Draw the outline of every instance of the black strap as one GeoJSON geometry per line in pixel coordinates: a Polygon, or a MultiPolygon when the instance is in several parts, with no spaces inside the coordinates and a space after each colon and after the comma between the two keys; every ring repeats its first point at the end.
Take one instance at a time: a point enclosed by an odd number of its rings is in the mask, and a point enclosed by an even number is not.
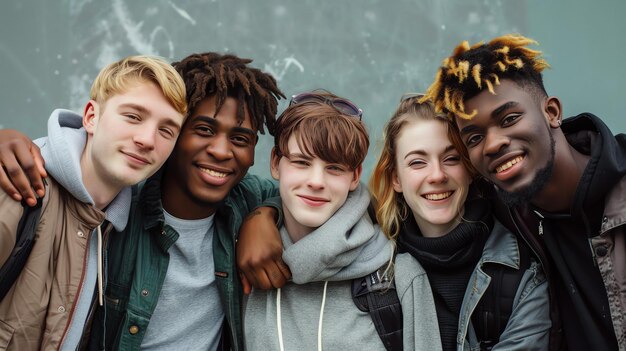
{"type": "Polygon", "coordinates": [[[30,207],[23,203],[24,211],[18,225],[16,236],[16,244],[7,260],[0,269],[0,301],[3,299],[12,286],[24,267],[36,239],[36,230],[40,215],[43,200],[39,198],[35,207],[30,207]]]}
{"type": "Polygon", "coordinates": [[[481,350],[489,350],[499,342],[500,336],[504,331],[512,313],[515,297],[522,278],[525,272],[530,266],[529,248],[524,243],[518,240],[518,244],[520,257],[520,269],[516,269],[504,265],[492,263],[487,263],[483,265],[483,271],[491,277],[491,282],[478,304],[471,318],[477,338],[480,342],[481,350]]]}
{"type": "Polygon", "coordinates": [[[384,267],[362,278],[354,279],[352,283],[352,294],[353,300],[359,309],[364,312],[369,312],[378,334],[387,350],[402,350],[403,345],[402,334],[403,322],[401,306],[397,294],[394,280],[387,278],[384,267]]]}

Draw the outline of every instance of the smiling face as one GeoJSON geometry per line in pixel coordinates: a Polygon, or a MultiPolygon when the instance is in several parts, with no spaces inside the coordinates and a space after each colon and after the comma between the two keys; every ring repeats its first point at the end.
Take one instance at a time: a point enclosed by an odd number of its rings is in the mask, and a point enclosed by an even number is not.
{"type": "Polygon", "coordinates": [[[559,111],[554,109],[550,99],[537,98],[529,90],[523,88],[511,80],[503,80],[495,89],[495,95],[485,91],[474,97],[465,101],[466,109],[470,111],[475,109],[478,113],[470,120],[457,119],[462,139],[467,147],[471,161],[480,174],[495,184],[505,194],[504,199],[512,205],[532,199],[541,190],[551,177],[555,154],[555,143],[550,128],[550,123],[556,124],[560,118],[559,111]]]}
{"type": "Polygon", "coordinates": [[[396,140],[396,170],[393,182],[394,190],[402,194],[424,236],[431,237],[445,235],[460,222],[471,179],[470,174],[461,162],[461,156],[449,140],[445,122],[434,120],[419,120],[409,122],[404,125],[396,140]]]}
{"type": "Polygon", "coordinates": [[[216,116],[216,98],[212,95],[199,103],[183,127],[178,141],[167,164],[163,187],[163,201],[165,209],[174,216],[187,219],[204,218],[214,213],[219,203],[226,197],[230,190],[240,182],[254,162],[254,151],[257,139],[256,130],[252,128],[249,112],[245,108],[245,118],[242,124],[237,123],[237,99],[228,96],[216,116]]]}
{"type": "Polygon", "coordinates": [[[139,81],[122,93],[117,94],[100,104],[93,100],[86,104],[83,123],[88,134],[88,141],[81,159],[81,167],[84,177],[90,178],[88,183],[98,178],[96,184],[109,185],[118,191],[123,187],[135,184],[145,179],[154,173],[161,167],[172,151],[185,117],[170,104],[156,84],[146,81],[139,81]]]}
{"type": "Polygon", "coordinates": [[[288,145],[289,154],[285,156],[279,156],[274,148],[272,153],[271,174],[279,183],[280,192],[285,220],[285,225],[291,237],[295,242],[326,222],[346,201],[349,191],[355,190],[359,182],[361,171],[361,166],[356,170],[352,170],[345,165],[326,162],[318,157],[307,155],[299,148],[295,133],[289,138],[288,145]]]}

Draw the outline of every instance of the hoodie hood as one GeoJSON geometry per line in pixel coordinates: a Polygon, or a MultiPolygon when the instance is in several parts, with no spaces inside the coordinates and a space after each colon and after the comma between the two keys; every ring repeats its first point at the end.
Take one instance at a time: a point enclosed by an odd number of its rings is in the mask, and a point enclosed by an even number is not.
{"type": "MultiPolygon", "coordinates": [[[[45,167],[48,173],[64,188],[79,201],[93,205],[93,200],[83,184],[80,163],[81,156],[86,144],[87,134],[82,125],[82,116],[70,110],[56,109],[51,115],[48,121],[48,136],[34,141],[40,147],[41,153],[45,161],[45,167]]],[[[127,224],[130,208],[132,192],[130,187],[126,187],[118,194],[106,208],[106,218],[114,227],[118,231],[122,231],[127,224]]]]}
{"type": "Polygon", "coordinates": [[[626,173],[626,135],[622,134],[614,136],[604,122],[593,114],[585,113],[564,120],[562,127],[569,144],[578,151],[591,157],[580,179],[570,214],[575,218],[583,218],[588,229],[598,227],[607,194],[626,173]]]}
{"type": "Polygon", "coordinates": [[[390,261],[394,250],[393,245],[385,236],[378,226],[373,224],[367,212],[370,201],[369,191],[360,183],[354,191],[350,192],[344,205],[327,221],[317,229],[295,243],[292,242],[284,226],[280,229],[284,247],[283,260],[291,269],[293,281],[298,284],[303,284],[316,281],[340,281],[349,280],[364,276],[378,269],[390,261]]]}

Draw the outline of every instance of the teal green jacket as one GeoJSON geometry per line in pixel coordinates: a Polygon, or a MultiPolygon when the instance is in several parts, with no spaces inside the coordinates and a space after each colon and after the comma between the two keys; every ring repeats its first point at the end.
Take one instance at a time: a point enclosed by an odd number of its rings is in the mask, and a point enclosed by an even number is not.
{"type": "MultiPolygon", "coordinates": [[[[160,184],[161,172],[148,179],[141,190],[134,195],[129,222],[123,233],[112,233],[107,239],[107,247],[105,261],[106,270],[105,305],[97,308],[93,320],[90,339],[90,349],[123,350],[139,350],[149,322],[157,303],[169,264],[168,250],[180,235],[172,228],[164,223],[160,184]]],[[[215,213],[215,231],[213,247],[216,281],[226,319],[222,341],[228,343],[233,350],[243,350],[243,339],[241,313],[242,289],[236,270],[235,251],[236,236],[244,217],[266,199],[278,195],[277,186],[271,181],[254,176],[247,175],[229,194],[215,213]]],[[[220,301],[207,301],[207,303],[220,303],[220,301]]]]}

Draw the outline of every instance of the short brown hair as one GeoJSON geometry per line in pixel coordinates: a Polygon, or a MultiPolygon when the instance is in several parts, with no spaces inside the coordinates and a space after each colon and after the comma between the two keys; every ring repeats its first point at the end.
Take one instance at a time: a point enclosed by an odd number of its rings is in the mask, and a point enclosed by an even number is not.
{"type": "Polygon", "coordinates": [[[130,56],[109,65],[102,69],[94,81],[91,88],[90,94],[90,98],[100,104],[105,104],[108,99],[117,94],[123,93],[134,85],[140,82],[151,82],[156,84],[161,90],[166,99],[175,110],[184,116],[187,114],[187,106],[185,85],[181,77],[175,69],[168,62],[161,58],[153,56],[139,55],[137,56],[130,56]]]}
{"type": "MultiPolygon", "coordinates": [[[[276,155],[289,157],[288,142],[291,136],[294,135],[301,150],[310,156],[316,156],[327,162],[345,165],[354,170],[360,166],[366,157],[369,144],[369,137],[365,125],[358,117],[345,115],[333,107],[321,101],[307,101],[290,106],[281,114],[276,123],[275,144],[276,155]]],[[[321,96],[332,98],[338,98],[332,93],[317,93],[321,96]]]]}

